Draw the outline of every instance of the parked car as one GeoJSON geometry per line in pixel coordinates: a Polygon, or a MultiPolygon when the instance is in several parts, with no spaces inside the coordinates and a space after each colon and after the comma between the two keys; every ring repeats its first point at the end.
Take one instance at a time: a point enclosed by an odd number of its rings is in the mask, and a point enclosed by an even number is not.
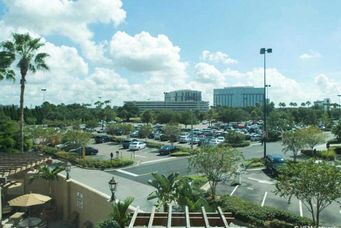
{"type": "Polygon", "coordinates": [[[171,145],[164,145],[166,146],[162,146],[159,150],[159,154],[162,155],[167,155],[175,151],[176,151],[177,148],[175,146],[171,145]]]}
{"type": "Polygon", "coordinates": [[[135,141],[131,142],[129,146],[129,150],[140,150],[146,148],[146,143],[139,141],[135,141]]]}
{"type": "Polygon", "coordinates": [[[278,172],[279,167],[280,167],[286,163],[285,159],[280,155],[267,155],[265,159],[265,167],[266,165],[267,170],[269,170],[272,175],[276,175],[278,172]]]}
{"type": "Polygon", "coordinates": [[[123,149],[129,149],[129,146],[131,142],[138,141],[137,139],[127,139],[122,142],[123,149]]]}
{"type": "Polygon", "coordinates": [[[130,135],[130,137],[139,137],[139,131],[133,131],[130,135]]]}
{"type": "MultiPolygon", "coordinates": [[[[85,147],[85,155],[96,155],[98,153],[98,149],[92,148],[94,147],[87,147],[89,146],[85,147]]],[[[69,152],[76,153],[80,155],[82,155],[83,151],[82,153],[82,147],[80,147],[73,149],[69,150],[69,152]]]]}
{"type": "Polygon", "coordinates": [[[111,141],[110,137],[107,135],[98,135],[96,136],[95,137],[95,143],[103,143],[111,141]]]}
{"type": "Polygon", "coordinates": [[[221,143],[225,142],[225,140],[224,136],[220,136],[216,138],[219,143],[221,143]]]}
{"type": "Polygon", "coordinates": [[[60,144],[56,145],[57,148],[65,151],[70,151],[68,150],[74,149],[80,147],[80,145],[73,142],[67,142],[63,144],[60,144]]]}
{"type": "Polygon", "coordinates": [[[181,135],[179,138],[179,143],[186,143],[190,141],[190,137],[187,135],[181,135]]]}
{"type": "Polygon", "coordinates": [[[193,142],[193,145],[197,144],[201,141],[200,140],[199,138],[194,136],[195,137],[190,137],[189,139],[189,143],[192,144],[193,142]]]}
{"type": "Polygon", "coordinates": [[[217,140],[219,139],[213,138],[211,139],[210,139],[208,144],[211,146],[215,146],[221,143],[217,140]]]}
{"type": "Polygon", "coordinates": [[[169,137],[167,135],[163,134],[161,134],[160,137],[160,141],[168,141],[169,139],[169,137]]]}

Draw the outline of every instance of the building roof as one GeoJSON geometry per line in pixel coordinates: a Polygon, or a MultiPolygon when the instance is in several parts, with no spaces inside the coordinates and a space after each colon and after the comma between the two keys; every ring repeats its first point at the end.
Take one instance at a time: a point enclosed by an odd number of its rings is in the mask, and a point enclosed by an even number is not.
{"type": "Polygon", "coordinates": [[[49,158],[43,154],[33,153],[29,152],[31,153],[20,153],[12,154],[4,153],[0,153],[0,178],[5,178],[9,176],[26,170],[46,162],[50,159],[49,158]]]}

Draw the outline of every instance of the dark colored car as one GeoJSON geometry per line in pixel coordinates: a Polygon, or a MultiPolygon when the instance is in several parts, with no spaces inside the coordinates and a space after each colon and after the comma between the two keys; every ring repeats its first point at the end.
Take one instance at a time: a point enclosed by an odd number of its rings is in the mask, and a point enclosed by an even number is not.
{"type": "Polygon", "coordinates": [[[162,146],[159,150],[159,154],[162,155],[167,155],[177,150],[178,149],[174,146],[170,145],[164,145],[166,146],[162,146]]]}
{"type": "Polygon", "coordinates": [[[95,142],[98,143],[103,143],[111,141],[109,136],[105,135],[99,135],[95,136],[95,142]]]}
{"type": "MultiPolygon", "coordinates": [[[[86,147],[85,150],[85,155],[96,155],[98,152],[98,150],[94,148],[90,147],[86,147]]],[[[82,155],[82,147],[77,147],[79,148],[72,149],[68,152],[76,153],[80,155],[82,155]]]]}
{"type": "Polygon", "coordinates": [[[129,149],[129,146],[131,142],[136,141],[138,140],[136,139],[127,139],[123,141],[122,144],[123,148],[125,149],[129,149]]]}
{"type": "Polygon", "coordinates": [[[278,174],[278,171],[279,167],[283,166],[286,162],[284,158],[280,155],[267,155],[265,159],[265,165],[268,170],[269,170],[272,175],[274,175],[278,174]]]}

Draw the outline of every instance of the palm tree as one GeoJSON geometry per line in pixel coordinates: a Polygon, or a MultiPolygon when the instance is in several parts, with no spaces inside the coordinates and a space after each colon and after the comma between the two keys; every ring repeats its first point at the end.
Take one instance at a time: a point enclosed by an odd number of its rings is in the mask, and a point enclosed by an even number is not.
{"type": "Polygon", "coordinates": [[[15,80],[15,72],[12,67],[13,63],[17,63],[16,66],[20,71],[21,78],[20,81],[21,90],[20,91],[20,131],[21,135],[20,146],[21,152],[24,152],[24,94],[26,78],[28,72],[34,73],[39,70],[47,70],[49,69],[45,61],[45,60],[49,55],[46,53],[37,53],[40,48],[45,44],[40,42],[40,38],[33,38],[28,34],[20,34],[14,33],[12,36],[13,40],[9,40],[1,43],[0,46],[1,49],[0,54],[0,80],[4,79],[15,80]]]}
{"type": "Polygon", "coordinates": [[[119,201],[115,202],[112,206],[113,211],[111,215],[112,220],[116,221],[120,226],[122,228],[124,228],[127,224],[129,220],[129,210],[128,212],[129,207],[132,203],[134,200],[135,199],[131,197],[127,197],[123,202],[119,201]]]}
{"type": "Polygon", "coordinates": [[[306,101],[306,104],[309,108],[311,104],[311,102],[310,101],[306,101]]]}
{"type": "Polygon", "coordinates": [[[284,102],[280,102],[279,105],[279,107],[285,108],[286,106],[286,104],[284,102]]]}
{"type": "Polygon", "coordinates": [[[179,173],[174,173],[170,174],[167,178],[165,175],[156,173],[151,173],[154,178],[153,180],[149,180],[148,183],[156,189],[154,192],[150,193],[147,199],[150,200],[158,198],[157,205],[159,209],[162,205],[163,207],[164,212],[168,212],[168,204],[175,202],[178,196],[179,177],[179,173]]]}
{"type": "Polygon", "coordinates": [[[303,101],[301,104],[301,107],[305,107],[306,105],[305,101],[304,103],[303,101]]]}
{"type": "Polygon", "coordinates": [[[48,182],[49,188],[49,195],[52,195],[52,182],[56,180],[58,180],[58,173],[59,173],[64,170],[64,167],[58,166],[54,167],[56,168],[51,169],[46,165],[39,167],[38,172],[31,177],[30,180],[31,184],[34,180],[38,179],[42,179],[48,182]]]}
{"type": "Polygon", "coordinates": [[[131,205],[134,200],[135,199],[131,197],[127,197],[123,202],[119,201],[114,202],[112,206],[113,211],[110,215],[110,217],[102,222],[101,222],[95,227],[102,228],[124,228],[128,223],[130,219],[129,212],[128,210],[130,205],[131,205]]]}

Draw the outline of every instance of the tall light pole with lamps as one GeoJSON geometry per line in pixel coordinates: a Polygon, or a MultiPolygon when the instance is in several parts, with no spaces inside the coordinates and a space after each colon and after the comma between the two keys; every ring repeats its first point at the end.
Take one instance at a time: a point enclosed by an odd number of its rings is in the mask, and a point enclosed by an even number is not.
{"type": "Polygon", "coordinates": [[[267,100],[266,91],[267,86],[266,81],[266,53],[272,53],[272,49],[270,48],[261,48],[260,50],[260,54],[264,55],[264,87],[263,104],[263,122],[264,120],[263,127],[263,138],[264,154],[264,158],[266,157],[267,151],[266,143],[267,137],[267,124],[266,126],[267,118],[267,109],[266,98],[267,100]]]}
{"type": "Polygon", "coordinates": [[[45,101],[45,92],[48,90],[45,88],[41,88],[41,92],[43,93],[43,104],[45,101]]]}

